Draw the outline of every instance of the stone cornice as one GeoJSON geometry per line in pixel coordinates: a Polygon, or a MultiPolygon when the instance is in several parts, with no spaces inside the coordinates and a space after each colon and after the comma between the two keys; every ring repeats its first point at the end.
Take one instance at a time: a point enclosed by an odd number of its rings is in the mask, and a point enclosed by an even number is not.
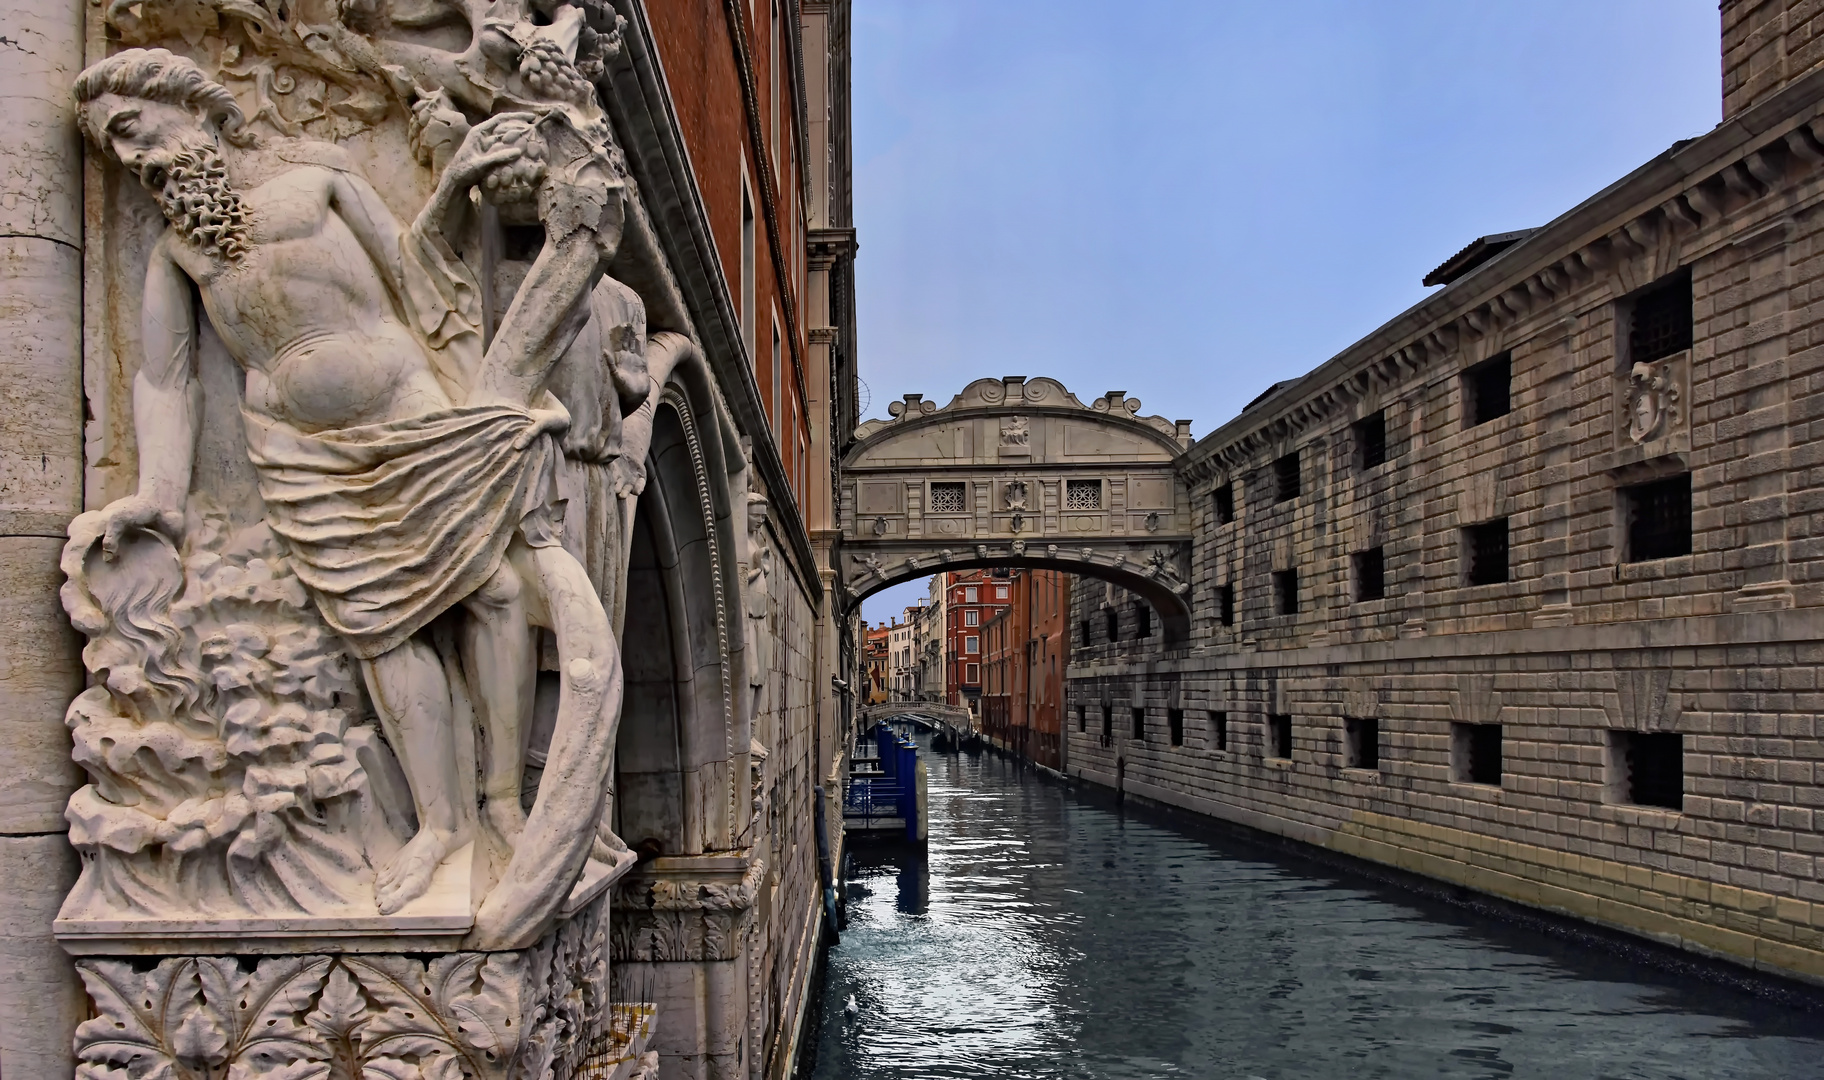
{"type": "Polygon", "coordinates": [[[1824,69],[1802,77],[1768,99],[1696,139],[1677,144],[1459,280],[1428,297],[1262,403],[1211,432],[1189,450],[1182,467],[1187,481],[1197,485],[1232,475],[1264,452],[1327,420],[1365,396],[1398,387],[1483,338],[1505,345],[1526,339],[1520,331],[1544,329],[1548,316],[1565,314],[1573,298],[1624,278],[1633,263],[1670,250],[1683,262],[1728,243],[1729,222],[1752,227],[1791,212],[1792,206],[1770,196],[1812,176],[1824,162],[1824,69]]]}
{"type": "MultiPolygon", "coordinates": [[[[1190,446],[1189,421],[1172,422],[1161,416],[1140,416],[1141,400],[1127,397],[1123,391],[1111,390],[1088,406],[1054,379],[1011,376],[998,379],[986,378],[972,381],[945,406],[923,399],[922,394],[910,394],[888,406],[890,418],[865,421],[855,430],[856,438],[863,444],[877,436],[902,431],[914,425],[945,422],[967,413],[1045,412],[1058,415],[1089,414],[1097,419],[1124,421],[1137,426],[1165,444],[1175,455],[1190,446]]],[[[852,456],[864,449],[858,445],[852,456]]]]}

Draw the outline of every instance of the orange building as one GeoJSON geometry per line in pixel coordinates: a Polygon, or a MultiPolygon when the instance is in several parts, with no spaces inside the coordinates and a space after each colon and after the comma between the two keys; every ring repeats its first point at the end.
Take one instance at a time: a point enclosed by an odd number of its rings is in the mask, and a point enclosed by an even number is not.
{"type": "Polygon", "coordinates": [[[1065,669],[1069,656],[1068,627],[1071,575],[1049,570],[1015,570],[1009,585],[1009,605],[992,616],[983,627],[982,690],[983,732],[1004,749],[1054,769],[1062,770],[1062,726],[1065,669]]]}
{"type": "Polygon", "coordinates": [[[890,628],[885,624],[867,629],[864,623],[864,667],[866,683],[864,698],[865,704],[875,704],[887,701],[889,696],[889,676],[890,628]]]}
{"type": "Polygon", "coordinates": [[[946,673],[945,701],[975,711],[982,691],[982,627],[998,612],[1009,605],[1012,580],[1009,571],[1001,569],[950,572],[946,574],[946,625],[945,629],[946,673]]]}

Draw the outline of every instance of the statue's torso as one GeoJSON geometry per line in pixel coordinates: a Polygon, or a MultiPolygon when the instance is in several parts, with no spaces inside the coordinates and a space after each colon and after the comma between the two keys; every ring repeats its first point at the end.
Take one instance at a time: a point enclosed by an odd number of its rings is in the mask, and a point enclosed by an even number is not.
{"type": "Polygon", "coordinates": [[[249,410],[315,432],[397,419],[449,406],[449,397],[435,377],[425,349],[396,314],[392,292],[372,258],[330,202],[333,174],[325,168],[303,167],[287,171],[242,195],[248,218],[248,251],[237,263],[210,257],[172,237],[167,244],[182,268],[197,282],[203,303],[220,338],[246,372],[246,403],[249,410]]]}

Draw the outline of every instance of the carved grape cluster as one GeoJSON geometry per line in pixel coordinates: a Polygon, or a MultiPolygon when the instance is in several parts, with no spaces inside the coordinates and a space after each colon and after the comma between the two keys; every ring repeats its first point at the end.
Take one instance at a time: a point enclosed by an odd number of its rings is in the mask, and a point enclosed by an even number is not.
{"type": "Polygon", "coordinates": [[[527,89],[549,100],[565,102],[581,106],[594,103],[594,88],[556,42],[546,39],[532,41],[521,55],[519,69],[527,89]]]}
{"type": "Polygon", "coordinates": [[[520,120],[495,125],[480,132],[478,150],[484,154],[502,147],[515,147],[521,150],[520,157],[489,172],[482,184],[486,198],[497,206],[531,202],[545,177],[548,148],[531,124],[520,120]]]}

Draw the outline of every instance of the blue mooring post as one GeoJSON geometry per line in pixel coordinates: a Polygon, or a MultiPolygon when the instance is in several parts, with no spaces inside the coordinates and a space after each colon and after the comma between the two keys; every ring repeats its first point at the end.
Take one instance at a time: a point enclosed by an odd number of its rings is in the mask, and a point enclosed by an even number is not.
{"type": "Polygon", "coordinates": [[[910,739],[904,739],[898,745],[899,770],[899,809],[906,828],[907,840],[916,842],[918,836],[916,766],[917,744],[910,739]]]}

